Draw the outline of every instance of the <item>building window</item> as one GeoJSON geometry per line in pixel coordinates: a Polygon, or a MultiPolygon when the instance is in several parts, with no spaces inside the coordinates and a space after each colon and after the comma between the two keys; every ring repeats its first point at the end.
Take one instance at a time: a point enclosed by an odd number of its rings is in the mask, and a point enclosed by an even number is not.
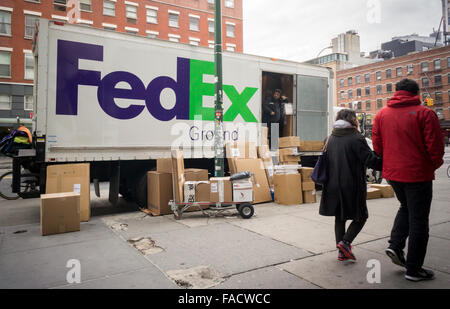
{"type": "Polygon", "coordinates": [[[392,71],[393,70],[389,69],[387,70],[386,71],[386,78],[388,79],[392,78],[392,71]]]}
{"type": "Polygon", "coordinates": [[[366,73],[368,74],[365,74],[365,81],[366,83],[370,82],[370,73],[366,73]]]}
{"type": "Polygon", "coordinates": [[[348,90],[348,95],[349,99],[353,98],[353,90],[348,90]]]}
{"type": "Polygon", "coordinates": [[[226,50],[232,52],[234,52],[236,47],[234,44],[226,44],[226,50]]]}
{"type": "Polygon", "coordinates": [[[169,13],[169,25],[170,27],[174,27],[178,28],[179,26],[179,14],[173,13],[169,13]]]}
{"type": "Polygon", "coordinates": [[[376,78],[377,80],[381,80],[381,71],[377,71],[379,72],[376,72],[376,78]]]}
{"type": "Polygon", "coordinates": [[[349,109],[353,109],[353,104],[352,103],[348,103],[349,107],[349,109]]]}
{"type": "Polygon", "coordinates": [[[392,84],[391,83],[386,85],[386,89],[387,93],[391,93],[392,91],[392,84]]]}
{"type": "Polygon", "coordinates": [[[60,11],[66,11],[66,0],[56,0],[52,1],[54,2],[54,9],[60,11]]]}
{"type": "Polygon", "coordinates": [[[31,111],[33,110],[34,100],[33,96],[31,95],[28,95],[24,96],[24,110],[31,111]]]}
{"type": "Polygon", "coordinates": [[[366,96],[370,96],[370,87],[365,87],[365,94],[366,96]]]}
{"type": "Polygon", "coordinates": [[[34,57],[32,53],[25,53],[25,70],[24,79],[31,80],[35,79],[34,78],[34,57]]]}
{"type": "Polygon", "coordinates": [[[0,10],[0,34],[3,35],[11,35],[11,12],[5,11],[0,10]]]}
{"type": "Polygon", "coordinates": [[[450,72],[448,75],[448,84],[450,84],[450,72]]]}
{"type": "Polygon", "coordinates": [[[148,38],[157,38],[159,34],[159,32],[153,31],[148,31],[147,29],[146,34],[148,38]]]}
{"type": "Polygon", "coordinates": [[[442,85],[442,77],[441,75],[437,75],[435,76],[434,77],[434,84],[437,85],[442,85]]]}
{"type": "Polygon", "coordinates": [[[2,94],[0,94],[0,110],[11,110],[11,96],[2,94]]]}
{"type": "Polygon", "coordinates": [[[81,11],[92,12],[92,1],[90,0],[80,0],[80,9],[81,11]]]}
{"type": "Polygon", "coordinates": [[[158,23],[157,19],[158,11],[154,9],[147,8],[146,13],[146,17],[147,23],[156,24],[158,23]]]}
{"type": "Polygon", "coordinates": [[[366,110],[371,110],[371,101],[366,101],[366,110]]]}
{"type": "Polygon", "coordinates": [[[104,0],[103,3],[103,15],[111,16],[115,16],[115,2],[106,0],[104,0]]]}
{"type": "Polygon", "coordinates": [[[442,104],[442,92],[435,92],[435,103],[438,104],[442,104]]]}
{"type": "Polygon", "coordinates": [[[340,91],[340,97],[341,99],[345,99],[345,91],[340,91]]]}
{"type": "Polygon", "coordinates": [[[11,77],[11,53],[6,51],[0,51],[0,76],[3,77],[11,77]]]}
{"type": "Polygon", "coordinates": [[[349,86],[353,85],[353,81],[352,77],[348,77],[348,86],[349,86]]]}
{"type": "Polygon", "coordinates": [[[441,108],[437,108],[435,111],[438,117],[438,119],[442,120],[443,119],[444,119],[443,109],[441,108]]]}
{"type": "Polygon", "coordinates": [[[193,31],[199,31],[199,19],[200,18],[191,16],[190,19],[190,30],[193,31]]]}
{"type": "Polygon", "coordinates": [[[450,102],[450,89],[448,92],[448,98],[450,102]]]}
{"type": "Polygon", "coordinates": [[[344,79],[340,79],[340,87],[343,87],[344,85],[344,79]]]}
{"type": "Polygon", "coordinates": [[[126,17],[128,22],[136,22],[137,18],[137,6],[131,5],[126,5],[126,17]]]}
{"type": "Polygon", "coordinates": [[[377,85],[376,87],[377,95],[382,94],[382,85],[377,85]]]}
{"type": "Polygon", "coordinates": [[[234,0],[225,0],[225,7],[232,8],[234,8],[234,0]]]}
{"type": "Polygon", "coordinates": [[[214,20],[208,19],[208,29],[209,33],[214,33],[215,29],[215,25],[214,20]]]}
{"type": "Polygon", "coordinates": [[[140,29],[128,27],[125,27],[125,32],[129,34],[137,35],[139,30],[140,29]]]}
{"type": "Polygon", "coordinates": [[[362,103],[363,102],[359,101],[357,103],[357,110],[362,110],[362,103]]]}
{"type": "Polygon", "coordinates": [[[208,41],[208,47],[212,49],[214,49],[215,48],[214,41],[208,41]]]}
{"type": "Polygon", "coordinates": [[[447,60],[447,68],[450,68],[450,57],[448,57],[447,60]]]}
{"type": "Polygon", "coordinates": [[[361,76],[359,75],[357,76],[356,77],[356,84],[361,84],[361,76]]]}
{"type": "Polygon", "coordinates": [[[175,34],[169,34],[168,37],[169,37],[169,41],[174,42],[179,42],[180,40],[180,36],[175,34]]]}
{"type": "Polygon", "coordinates": [[[425,78],[422,78],[422,87],[428,87],[429,85],[429,81],[427,77],[423,77],[425,78]]]}
{"type": "Polygon", "coordinates": [[[234,38],[235,36],[235,25],[233,24],[226,24],[226,33],[227,37],[231,37],[234,38]]]}
{"type": "Polygon", "coordinates": [[[35,31],[36,23],[37,23],[39,18],[38,16],[26,15],[25,16],[25,38],[33,38],[33,36],[35,31]]]}
{"type": "Polygon", "coordinates": [[[440,70],[441,68],[441,60],[439,59],[435,60],[434,61],[434,69],[436,70],[440,70]]]}
{"type": "Polygon", "coordinates": [[[396,75],[397,77],[401,77],[402,75],[402,68],[400,67],[398,68],[396,68],[396,75]]]}
{"type": "Polygon", "coordinates": [[[382,99],[377,99],[377,109],[381,109],[383,107],[383,103],[382,99]]]}
{"type": "Polygon", "coordinates": [[[200,40],[201,39],[193,38],[189,38],[189,44],[195,46],[199,46],[200,40]]]}
{"type": "Polygon", "coordinates": [[[356,91],[356,93],[357,97],[361,97],[361,92],[362,94],[361,88],[358,88],[356,91]]]}
{"type": "Polygon", "coordinates": [[[407,73],[408,75],[413,73],[413,70],[414,68],[413,64],[408,64],[407,67],[407,73]]]}
{"type": "Polygon", "coordinates": [[[425,62],[421,63],[421,71],[424,72],[428,71],[428,62],[425,62]]]}

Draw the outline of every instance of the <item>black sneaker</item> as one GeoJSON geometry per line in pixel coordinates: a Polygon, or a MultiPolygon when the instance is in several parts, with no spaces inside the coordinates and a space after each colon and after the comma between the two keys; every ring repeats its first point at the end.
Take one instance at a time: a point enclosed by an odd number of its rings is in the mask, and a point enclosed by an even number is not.
{"type": "Polygon", "coordinates": [[[434,272],[430,270],[427,270],[422,268],[422,269],[415,273],[408,273],[408,271],[405,275],[405,279],[416,282],[426,280],[431,280],[435,278],[434,272]]]}
{"type": "Polygon", "coordinates": [[[401,250],[397,250],[390,248],[386,249],[385,251],[389,258],[390,257],[393,263],[402,267],[406,267],[406,262],[403,251],[401,250]]]}

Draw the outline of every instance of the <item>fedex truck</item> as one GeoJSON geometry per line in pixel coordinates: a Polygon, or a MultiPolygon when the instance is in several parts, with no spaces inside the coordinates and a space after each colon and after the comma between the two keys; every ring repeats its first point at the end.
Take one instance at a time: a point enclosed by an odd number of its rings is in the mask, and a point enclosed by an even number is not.
{"type": "MultiPolygon", "coordinates": [[[[212,169],[214,165],[214,110],[215,90],[213,49],[166,41],[78,25],[66,24],[40,19],[33,45],[35,60],[35,103],[32,122],[35,139],[35,162],[40,166],[41,182],[40,191],[44,191],[46,169],[48,165],[70,162],[89,162],[91,167],[91,180],[96,184],[101,181],[110,181],[110,201],[116,203],[119,195],[145,203],[146,190],[144,174],[155,167],[157,158],[170,157],[170,148],[183,148],[187,166],[212,169]]],[[[262,102],[276,88],[281,88],[292,104],[291,121],[280,135],[296,135],[305,140],[320,140],[327,136],[333,111],[332,100],[332,74],[329,69],[317,66],[237,53],[223,52],[224,125],[223,130],[224,141],[258,141],[262,115],[262,102]]]]}

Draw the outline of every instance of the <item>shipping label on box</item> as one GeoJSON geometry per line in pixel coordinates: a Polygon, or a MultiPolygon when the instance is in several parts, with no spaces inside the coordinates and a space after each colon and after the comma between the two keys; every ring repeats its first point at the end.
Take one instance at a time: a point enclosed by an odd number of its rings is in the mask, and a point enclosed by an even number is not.
{"type": "Polygon", "coordinates": [[[238,182],[233,182],[233,202],[253,202],[253,186],[251,181],[242,181],[238,182]]]}
{"type": "Polygon", "coordinates": [[[197,200],[195,200],[196,188],[196,182],[194,181],[186,181],[184,184],[184,202],[187,203],[193,203],[197,200]]]}

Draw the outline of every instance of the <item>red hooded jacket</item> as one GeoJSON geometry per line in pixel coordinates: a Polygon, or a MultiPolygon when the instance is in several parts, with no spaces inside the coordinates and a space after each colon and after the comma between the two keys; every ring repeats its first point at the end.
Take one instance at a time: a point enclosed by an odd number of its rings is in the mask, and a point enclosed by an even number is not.
{"type": "Polygon", "coordinates": [[[387,106],[380,110],[375,117],[372,134],[374,151],[383,157],[383,178],[394,181],[403,182],[420,182],[431,181],[435,179],[434,173],[443,163],[443,158],[445,150],[444,145],[444,139],[437,116],[433,110],[421,105],[421,101],[419,96],[406,91],[397,91],[394,95],[388,102],[387,106]]]}

